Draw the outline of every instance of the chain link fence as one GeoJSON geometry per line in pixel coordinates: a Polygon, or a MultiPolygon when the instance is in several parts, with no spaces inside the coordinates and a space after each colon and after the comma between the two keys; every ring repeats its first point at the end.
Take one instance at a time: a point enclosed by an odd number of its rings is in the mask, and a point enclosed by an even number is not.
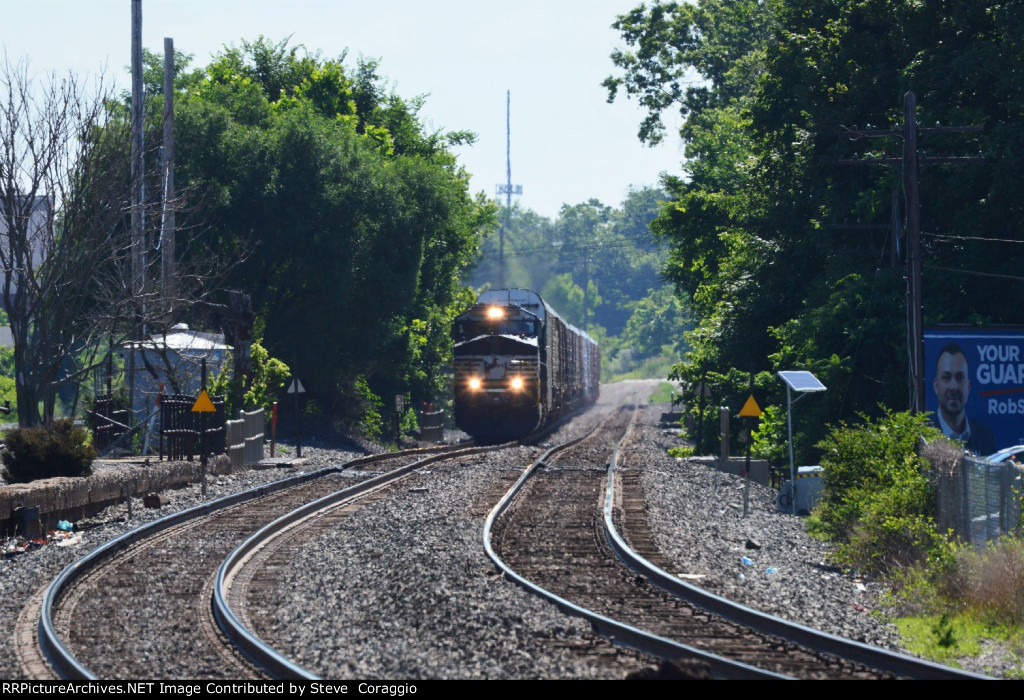
{"type": "Polygon", "coordinates": [[[951,459],[934,461],[937,496],[937,523],[942,530],[949,529],[960,539],[976,546],[981,546],[1017,528],[1020,521],[1022,496],[1024,496],[1024,484],[1021,467],[1011,460],[996,462],[962,453],[951,459]]]}

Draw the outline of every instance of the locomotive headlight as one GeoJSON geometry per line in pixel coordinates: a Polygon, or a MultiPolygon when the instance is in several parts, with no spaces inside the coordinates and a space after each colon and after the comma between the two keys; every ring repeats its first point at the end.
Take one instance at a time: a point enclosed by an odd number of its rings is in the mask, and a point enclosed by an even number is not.
{"type": "Polygon", "coordinates": [[[468,385],[470,389],[475,391],[481,389],[482,383],[480,379],[476,377],[471,377],[469,381],[468,385]]]}
{"type": "Polygon", "coordinates": [[[510,385],[511,389],[517,391],[523,389],[524,383],[522,377],[516,376],[511,379],[510,385]]]}
{"type": "Polygon", "coordinates": [[[502,319],[504,316],[504,312],[503,308],[496,306],[492,306],[487,308],[487,317],[493,320],[502,319]]]}

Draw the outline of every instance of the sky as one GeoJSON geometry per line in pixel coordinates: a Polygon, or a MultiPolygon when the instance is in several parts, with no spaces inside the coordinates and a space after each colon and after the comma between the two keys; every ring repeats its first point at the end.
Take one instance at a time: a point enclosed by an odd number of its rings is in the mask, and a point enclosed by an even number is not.
{"type": "MultiPolygon", "coordinates": [[[[380,60],[379,73],[401,97],[428,96],[420,115],[429,130],[469,130],[479,135],[474,145],[456,149],[460,162],[472,174],[471,189],[495,197],[495,185],[506,182],[506,90],[511,94],[511,181],[524,187],[520,205],[554,218],[561,206],[596,198],[609,205],[618,206],[631,187],[657,185],[662,171],[680,175],[683,152],[679,138],[669,134],[664,144],[652,149],[640,143],[636,136],[642,113],[635,101],[618,100],[610,105],[601,81],[615,70],[609,54],[623,44],[611,26],[617,16],[640,4],[638,0],[384,0],[346,2],[338,0],[143,0],[143,46],[162,55],[164,37],[173,37],[175,49],[194,55],[193,67],[203,66],[223,47],[264,36],[276,42],[286,38],[332,59],[347,51],[349,66],[359,55],[380,60]]],[[[69,71],[79,75],[104,74],[126,90],[129,86],[131,0],[0,0],[0,45],[10,61],[28,58],[32,72],[69,71]]]]}

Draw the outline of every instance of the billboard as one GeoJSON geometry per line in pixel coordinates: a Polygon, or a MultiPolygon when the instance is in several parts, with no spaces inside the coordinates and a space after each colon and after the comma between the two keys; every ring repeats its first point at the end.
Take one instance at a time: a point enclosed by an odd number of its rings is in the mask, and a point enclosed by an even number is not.
{"type": "Polygon", "coordinates": [[[932,328],[924,332],[925,376],[925,409],[933,414],[933,420],[947,436],[963,440],[968,450],[984,456],[1002,448],[1024,443],[1024,329],[950,329],[932,328]]]}

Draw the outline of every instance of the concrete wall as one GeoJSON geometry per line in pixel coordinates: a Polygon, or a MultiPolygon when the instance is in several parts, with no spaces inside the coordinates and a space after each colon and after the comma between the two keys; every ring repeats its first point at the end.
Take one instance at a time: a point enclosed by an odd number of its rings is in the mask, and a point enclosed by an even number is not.
{"type": "MultiPolygon", "coordinates": [[[[172,488],[178,488],[200,480],[200,464],[198,459],[192,462],[156,462],[149,465],[131,464],[98,470],[90,477],[57,477],[34,481],[27,484],[0,485],[0,526],[5,534],[13,534],[15,522],[13,516],[17,507],[39,507],[43,527],[47,530],[55,529],[58,520],[76,521],[94,515],[105,508],[123,501],[127,496],[139,496],[172,488]]],[[[210,461],[209,474],[230,473],[230,463],[225,456],[210,461]]]]}
{"type": "MultiPolygon", "coordinates": [[[[688,460],[698,462],[724,473],[740,475],[745,463],[745,457],[733,457],[724,462],[716,457],[705,457],[690,457],[688,460]]],[[[769,464],[767,460],[751,459],[750,466],[750,480],[767,487],[770,485],[769,478],[769,464]]]]}

